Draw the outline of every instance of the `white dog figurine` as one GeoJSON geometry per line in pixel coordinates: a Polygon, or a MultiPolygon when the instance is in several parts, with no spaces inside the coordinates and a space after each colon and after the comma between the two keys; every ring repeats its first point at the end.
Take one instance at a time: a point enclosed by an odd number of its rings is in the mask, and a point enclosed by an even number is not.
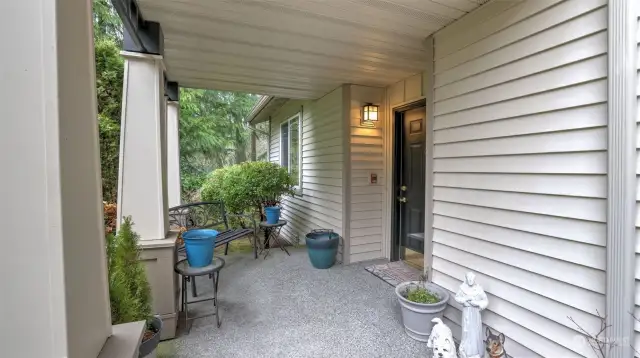
{"type": "Polygon", "coordinates": [[[455,345],[450,328],[443,323],[441,319],[437,317],[431,320],[435,324],[427,342],[427,348],[432,349],[433,353],[432,358],[456,358],[456,352],[455,345]]]}

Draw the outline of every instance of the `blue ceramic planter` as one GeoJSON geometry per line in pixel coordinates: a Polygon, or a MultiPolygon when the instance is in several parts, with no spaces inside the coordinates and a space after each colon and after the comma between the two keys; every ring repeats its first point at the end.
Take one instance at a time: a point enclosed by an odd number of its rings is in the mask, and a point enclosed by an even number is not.
{"type": "Polygon", "coordinates": [[[195,230],[189,230],[182,234],[182,239],[183,237],[188,262],[191,267],[204,267],[210,265],[212,261],[215,244],[215,240],[218,233],[216,230],[208,229],[197,229],[195,230]]]}
{"type": "Polygon", "coordinates": [[[335,264],[339,243],[339,235],[329,230],[314,230],[306,235],[306,244],[309,258],[313,267],[320,269],[327,269],[331,267],[335,264]]]}

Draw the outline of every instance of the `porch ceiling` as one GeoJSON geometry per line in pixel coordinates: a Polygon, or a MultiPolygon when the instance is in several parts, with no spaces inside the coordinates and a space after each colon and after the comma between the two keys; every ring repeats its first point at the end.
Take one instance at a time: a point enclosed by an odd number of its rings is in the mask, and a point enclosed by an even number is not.
{"type": "Polygon", "coordinates": [[[181,86],[250,92],[289,98],[318,98],[343,83],[350,83],[374,86],[386,86],[425,69],[426,53],[423,42],[427,36],[471,11],[488,0],[225,0],[137,0],[146,19],[161,23],[165,38],[165,62],[170,80],[179,82],[181,86]]]}

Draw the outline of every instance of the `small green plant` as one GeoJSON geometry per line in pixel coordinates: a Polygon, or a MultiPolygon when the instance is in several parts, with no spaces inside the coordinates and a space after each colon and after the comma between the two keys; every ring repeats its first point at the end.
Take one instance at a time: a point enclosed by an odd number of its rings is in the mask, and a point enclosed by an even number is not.
{"type": "Polygon", "coordinates": [[[126,217],[121,225],[117,235],[107,234],[107,242],[109,285],[109,290],[113,325],[144,320],[148,321],[152,316],[151,293],[144,265],[139,259],[139,250],[138,245],[139,235],[132,230],[133,223],[131,217],[126,217]]]}
{"type": "Polygon", "coordinates": [[[433,304],[440,302],[440,298],[438,295],[431,292],[427,289],[427,281],[428,279],[426,275],[420,275],[419,279],[417,284],[413,284],[408,287],[405,296],[408,300],[416,303],[433,304]]]}
{"type": "Polygon", "coordinates": [[[440,300],[438,296],[428,291],[426,288],[417,286],[413,288],[409,288],[407,292],[407,300],[418,303],[434,304],[439,302],[440,300]]]}
{"type": "Polygon", "coordinates": [[[237,213],[262,213],[262,209],[267,206],[278,205],[284,195],[293,195],[293,180],[286,169],[274,163],[264,162],[246,162],[240,164],[218,169],[212,172],[202,186],[201,197],[204,201],[223,201],[228,212],[237,213]]]}

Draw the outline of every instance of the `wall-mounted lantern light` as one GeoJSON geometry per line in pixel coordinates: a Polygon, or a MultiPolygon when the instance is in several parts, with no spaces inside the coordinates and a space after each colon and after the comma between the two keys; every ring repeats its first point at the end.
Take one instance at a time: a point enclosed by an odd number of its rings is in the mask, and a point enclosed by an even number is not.
{"type": "Polygon", "coordinates": [[[361,122],[361,125],[366,126],[375,126],[375,123],[379,120],[378,113],[379,107],[378,105],[374,105],[369,103],[363,106],[361,122]]]}

